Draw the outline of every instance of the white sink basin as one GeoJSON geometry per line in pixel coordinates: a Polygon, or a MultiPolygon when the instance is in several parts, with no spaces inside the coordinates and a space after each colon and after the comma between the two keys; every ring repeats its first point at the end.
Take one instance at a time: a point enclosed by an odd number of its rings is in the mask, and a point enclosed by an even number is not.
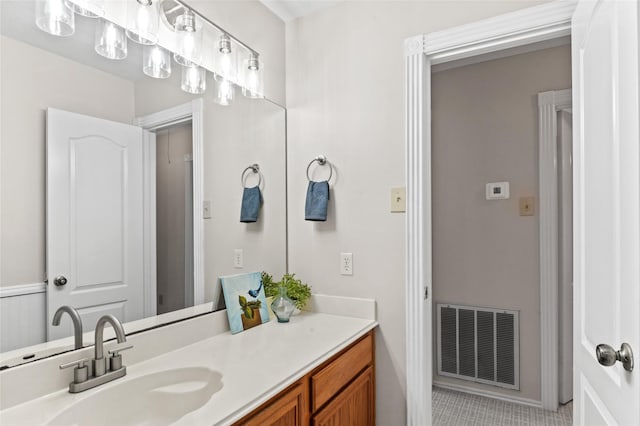
{"type": "Polygon", "coordinates": [[[133,378],[129,380],[125,377],[116,381],[109,387],[87,391],[88,395],[60,413],[47,424],[51,426],[90,425],[94,426],[107,425],[169,425],[189,413],[201,407],[217,392],[223,387],[222,376],[219,372],[207,368],[197,367],[189,367],[169,370],[133,378]]]}

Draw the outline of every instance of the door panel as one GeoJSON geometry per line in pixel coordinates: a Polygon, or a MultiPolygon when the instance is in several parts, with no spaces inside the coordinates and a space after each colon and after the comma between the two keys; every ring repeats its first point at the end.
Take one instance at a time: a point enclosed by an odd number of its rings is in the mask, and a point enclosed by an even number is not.
{"type": "Polygon", "coordinates": [[[640,425],[640,382],[637,369],[632,372],[625,371],[619,362],[611,367],[600,366],[594,353],[598,344],[604,343],[618,349],[623,342],[628,342],[637,353],[640,348],[640,293],[638,289],[640,273],[639,191],[640,187],[638,137],[638,3],[629,1],[602,0],[597,2],[581,1],[575,12],[572,25],[574,108],[574,318],[575,407],[574,420],[576,424],[640,425]]]}
{"type": "Polygon", "coordinates": [[[47,118],[47,269],[49,284],[47,291],[48,340],[72,335],[71,321],[64,319],[59,327],[50,325],[53,315],[62,304],[77,308],[82,318],[84,331],[92,330],[98,318],[105,314],[112,314],[124,322],[142,318],[143,314],[143,129],[134,126],[48,108],[47,118]],[[52,279],[60,274],[68,278],[65,286],[55,286],[52,279]]]}

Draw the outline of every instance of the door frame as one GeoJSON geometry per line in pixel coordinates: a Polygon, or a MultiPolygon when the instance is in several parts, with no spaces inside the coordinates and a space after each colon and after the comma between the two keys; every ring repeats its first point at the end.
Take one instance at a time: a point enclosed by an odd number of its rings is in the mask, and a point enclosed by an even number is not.
{"type": "MultiPolygon", "coordinates": [[[[431,425],[432,347],[432,302],[429,297],[432,292],[432,258],[431,153],[431,67],[438,64],[567,36],[571,34],[571,19],[575,6],[575,1],[557,1],[441,31],[415,36],[405,40],[405,88],[406,112],[405,125],[407,198],[405,288],[407,425],[431,425]]],[[[551,383],[542,383],[542,404],[544,408],[551,408],[558,403],[556,387],[551,389],[551,383]]],[[[541,304],[546,307],[550,296],[548,286],[541,288],[541,304]]],[[[541,336],[541,350],[549,354],[549,336],[541,336]]],[[[550,367],[547,363],[553,362],[553,356],[541,360],[542,371],[550,367]]],[[[557,341],[555,362],[557,370],[557,341]]],[[[551,331],[543,327],[543,332],[551,331]]]]}
{"type": "MultiPolygon", "coordinates": [[[[572,109],[572,92],[570,88],[563,90],[538,93],[539,143],[538,157],[539,161],[538,171],[539,179],[539,262],[541,299],[540,308],[541,343],[541,400],[543,409],[557,411],[559,404],[560,362],[559,356],[560,352],[559,331],[560,319],[559,274],[560,244],[559,225],[559,189],[560,176],[558,170],[558,112],[572,109]]],[[[572,202],[563,198],[563,203],[572,202]]]]}
{"type": "MultiPolygon", "coordinates": [[[[192,121],[193,201],[193,245],[194,283],[193,296],[195,305],[204,303],[204,225],[201,212],[204,196],[204,171],[203,167],[204,145],[204,104],[201,97],[192,101],[151,114],[136,118],[133,123],[148,131],[152,131],[188,121],[192,121]]],[[[150,138],[145,138],[145,146],[144,155],[145,167],[144,186],[145,190],[144,199],[145,220],[144,225],[144,244],[145,248],[144,265],[144,317],[156,315],[157,305],[156,270],[157,265],[156,252],[156,220],[154,212],[156,203],[155,182],[155,147],[150,138]]]]}

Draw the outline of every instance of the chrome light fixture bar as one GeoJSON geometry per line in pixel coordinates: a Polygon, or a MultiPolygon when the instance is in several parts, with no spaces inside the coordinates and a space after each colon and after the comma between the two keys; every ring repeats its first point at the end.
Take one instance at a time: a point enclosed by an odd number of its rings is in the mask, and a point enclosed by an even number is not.
{"type": "Polygon", "coordinates": [[[39,28],[53,35],[68,36],[74,33],[74,15],[96,18],[95,51],[108,59],[124,59],[127,55],[127,39],[143,45],[143,73],[154,78],[168,78],[171,74],[171,57],[182,66],[182,89],[189,93],[202,94],[206,87],[207,71],[213,75],[214,102],[228,106],[234,98],[235,86],[239,86],[246,98],[264,98],[264,65],[256,51],[221,27],[202,15],[180,0],[124,0],[118,1],[96,0],[36,0],[36,23],[39,28]]]}

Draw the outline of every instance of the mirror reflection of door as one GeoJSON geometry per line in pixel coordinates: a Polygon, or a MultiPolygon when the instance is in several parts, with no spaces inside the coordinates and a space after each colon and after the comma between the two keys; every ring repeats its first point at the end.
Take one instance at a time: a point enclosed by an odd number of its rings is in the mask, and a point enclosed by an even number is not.
{"type": "Polygon", "coordinates": [[[47,219],[47,265],[49,280],[47,295],[47,331],[49,340],[73,335],[72,321],[62,321],[59,326],[52,326],[52,318],[59,306],[68,305],[77,309],[82,319],[84,332],[91,331],[99,316],[111,313],[124,322],[140,319],[144,316],[144,299],[156,297],[156,315],[173,311],[194,305],[192,127],[190,122],[170,126],[151,133],[135,126],[49,108],[47,123],[48,200],[47,219]],[[144,251],[148,240],[153,242],[153,236],[145,236],[143,223],[155,219],[155,276],[145,276],[144,251]],[[142,202],[146,191],[155,193],[156,203],[146,213],[142,202]],[[155,295],[144,293],[144,280],[155,281],[155,295]],[[155,149],[145,154],[143,138],[155,141],[155,149]],[[146,171],[155,178],[154,184],[147,186],[142,178],[146,171]],[[57,276],[67,279],[64,285],[55,285],[57,276]]]}
{"type": "Polygon", "coordinates": [[[157,286],[157,315],[188,307],[193,306],[193,208],[192,127],[191,122],[156,131],[156,226],[157,286]]]}
{"type": "Polygon", "coordinates": [[[144,238],[143,177],[144,169],[143,138],[153,136],[139,127],[50,108],[47,111],[47,235],[46,252],[49,283],[47,290],[47,340],[74,335],[70,321],[64,321],[58,326],[52,326],[52,317],[59,307],[65,305],[75,307],[82,319],[84,331],[92,330],[99,317],[110,313],[124,322],[143,318],[143,279],[144,238]]]}

